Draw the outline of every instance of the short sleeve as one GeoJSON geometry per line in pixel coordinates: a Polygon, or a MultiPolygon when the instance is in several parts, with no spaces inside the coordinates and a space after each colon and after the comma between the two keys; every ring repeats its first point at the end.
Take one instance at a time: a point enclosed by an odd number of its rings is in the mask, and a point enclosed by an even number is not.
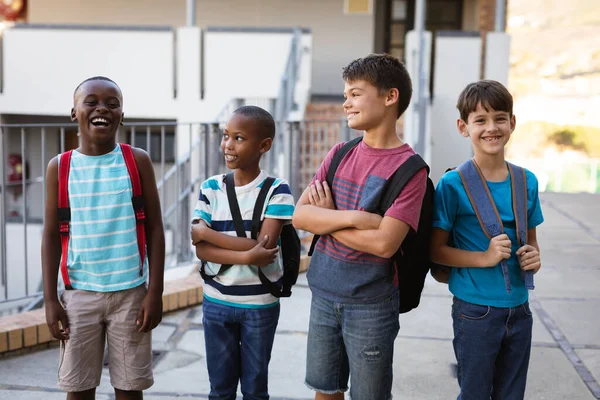
{"type": "Polygon", "coordinates": [[[423,200],[427,186],[427,171],[424,169],[414,175],[408,182],[390,208],[386,211],[385,215],[402,221],[409,225],[412,229],[416,231],[418,227],[423,200]]]}
{"type": "Polygon", "coordinates": [[[443,176],[438,183],[434,197],[434,204],[432,220],[433,227],[442,229],[448,232],[452,230],[456,218],[458,207],[458,194],[456,188],[456,183],[460,178],[457,171],[450,171],[443,176]]]}
{"type": "Polygon", "coordinates": [[[264,218],[291,220],[294,212],[294,205],[295,203],[288,182],[282,179],[276,179],[269,201],[265,210],[264,218]]]}
{"type": "Polygon", "coordinates": [[[192,223],[202,220],[210,227],[212,223],[211,198],[214,198],[214,186],[216,182],[214,179],[210,179],[202,183],[201,188],[199,193],[199,197],[193,212],[192,217],[192,223]]]}
{"type": "Polygon", "coordinates": [[[528,229],[534,228],[544,222],[544,218],[542,212],[539,198],[538,187],[538,181],[535,175],[526,169],[527,190],[528,206],[528,229]]]}

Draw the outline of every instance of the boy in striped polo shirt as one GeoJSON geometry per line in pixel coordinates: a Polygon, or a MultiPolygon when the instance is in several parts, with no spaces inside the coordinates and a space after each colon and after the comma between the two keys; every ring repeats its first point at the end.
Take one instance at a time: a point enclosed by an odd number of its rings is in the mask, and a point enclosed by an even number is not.
{"type": "MultiPolygon", "coordinates": [[[[290,223],[294,210],[294,202],[288,183],[282,179],[276,179],[269,192],[261,215],[263,223],[257,240],[237,237],[228,201],[224,175],[218,175],[208,179],[202,184],[198,202],[193,214],[192,239],[199,259],[207,261],[206,274],[217,276],[204,282],[203,318],[207,363],[211,387],[209,399],[235,399],[239,380],[244,398],[268,399],[268,367],[280,310],[279,301],[262,286],[258,274],[258,267],[274,283],[283,276],[279,253],[278,241],[283,225],[290,223]],[[222,264],[232,266],[218,274],[222,264]]],[[[260,169],[259,163],[262,156],[271,149],[275,132],[275,124],[271,115],[260,107],[246,106],[236,110],[227,123],[223,133],[221,147],[227,166],[234,171],[235,191],[247,236],[250,237],[251,222],[257,197],[268,174],[260,169]]]]}
{"type": "Polygon", "coordinates": [[[164,260],[164,235],[158,194],[151,160],[145,151],[132,147],[133,157],[138,168],[145,208],[145,230],[148,259],[142,260],[138,241],[136,219],[132,203],[132,184],[121,148],[116,142],[116,132],[123,119],[121,90],[116,83],[106,77],[94,77],[86,80],[76,88],[71,118],[78,123],[81,146],[71,153],[68,181],[68,204],[70,216],[67,254],[62,254],[58,218],[60,156],[50,161],[47,170],[47,195],[42,246],[42,260],[46,317],[51,334],[61,341],[58,386],[68,393],[67,399],[93,399],[101,378],[105,342],[108,341],[109,370],[116,399],[143,399],[142,391],[153,385],[151,346],[151,330],[161,322],[164,260]],[[57,293],[57,278],[61,257],[66,257],[64,278],[66,289],[59,300],[57,293]]]}

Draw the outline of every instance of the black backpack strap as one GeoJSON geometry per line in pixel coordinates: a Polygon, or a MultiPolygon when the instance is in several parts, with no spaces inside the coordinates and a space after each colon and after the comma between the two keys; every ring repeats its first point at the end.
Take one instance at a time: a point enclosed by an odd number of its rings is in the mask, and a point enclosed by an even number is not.
{"type": "Polygon", "coordinates": [[[238,237],[247,237],[242,217],[236,195],[234,177],[233,173],[228,173],[225,178],[225,181],[227,196],[234,226],[238,237]]]}
{"type": "MultiPolygon", "coordinates": [[[[266,178],[258,195],[254,208],[252,220],[252,226],[251,235],[252,239],[258,240],[258,236],[260,232],[262,211],[267,198],[268,193],[275,180],[273,177],[266,178]]],[[[278,298],[282,297],[282,290],[280,285],[269,280],[263,272],[261,267],[257,267],[258,276],[264,288],[275,297],[278,298]]]]}
{"type": "MultiPolygon", "coordinates": [[[[228,201],[236,233],[238,237],[247,237],[239,205],[235,191],[234,173],[230,173],[225,176],[225,183],[228,201]]],[[[222,265],[216,275],[210,275],[205,272],[206,261],[202,261],[200,269],[200,273],[203,279],[207,282],[211,281],[218,275],[223,273],[232,266],[231,264],[227,265],[222,265]]]]}
{"type": "Polygon", "coordinates": [[[252,221],[251,236],[252,239],[258,240],[258,235],[260,232],[262,211],[269,191],[276,179],[272,177],[267,177],[263,182],[262,187],[257,197],[253,213],[252,221]]]}
{"type": "MultiPolygon", "coordinates": [[[[363,137],[359,136],[354,139],[347,142],[333,155],[331,163],[327,171],[326,178],[327,183],[330,189],[333,197],[333,181],[337,170],[341,162],[348,152],[362,141],[363,137]]],[[[308,254],[310,256],[312,256],[315,247],[321,235],[314,235],[308,254]]],[[[336,198],[332,197],[333,201],[335,205],[335,199],[336,198]]]]}
{"type": "Polygon", "coordinates": [[[416,173],[425,168],[429,173],[429,167],[419,154],[414,154],[398,167],[398,168],[388,181],[386,190],[385,190],[379,205],[379,209],[378,211],[380,215],[384,215],[386,211],[390,208],[408,182],[416,173]]]}

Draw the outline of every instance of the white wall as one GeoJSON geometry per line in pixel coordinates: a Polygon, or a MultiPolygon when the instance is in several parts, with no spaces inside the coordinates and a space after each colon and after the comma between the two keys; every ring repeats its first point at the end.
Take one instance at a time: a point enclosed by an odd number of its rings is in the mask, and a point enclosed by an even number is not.
{"type": "Polygon", "coordinates": [[[217,32],[207,31],[204,37],[205,76],[207,77],[205,84],[205,98],[220,98],[227,100],[234,96],[241,97],[258,97],[277,98],[282,76],[284,72],[290,49],[292,35],[276,33],[244,33],[243,40],[240,40],[240,34],[235,32],[217,32]]]}
{"type": "Polygon", "coordinates": [[[456,166],[472,156],[472,150],[470,140],[461,136],[457,131],[456,122],[459,116],[456,106],[458,95],[467,84],[479,80],[481,60],[481,40],[479,36],[470,36],[457,32],[455,36],[437,36],[435,50],[434,85],[433,101],[431,112],[431,136],[432,142],[431,165],[431,178],[436,183],[447,168],[456,166]]]}
{"type": "Polygon", "coordinates": [[[72,104],[72,92],[79,83],[90,76],[101,75],[110,77],[118,83],[124,94],[124,112],[140,117],[153,118],[171,118],[174,110],[174,31],[146,31],[54,29],[36,29],[14,28],[4,30],[3,69],[3,92],[0,98],[0,112],[17,114],[68,115],[72,104]]]}
{"type": "MultiPolygon", "coordinates": [[[[340,94],[344,88],[341,78],[341,68],[354,59],[368,54],[373,51],[374,37],[374,15],[347,15],[343,13],[344,0],[196,0],[196,23],[201,28],[213,26],[250,27],[290,27],[299,26],[310,29],[313,35],[314,47],[312,65],[312,93],[325,94],[340,94]]],[[[172,0],[168,1],[156,0],[106,0],[101,3],[90,0],[80,0],[74,8],[72,0],[29,0],[28,5],[28,22],[35,24],[143,25],[184,26],[186,19],[186,0],[172,0]]],[[[243,62],[233,52],[228,55],[227,60],[238,64],[243,62]]]]}
{"type": "MultiPolygon", "coordinates": [[[[0,95],[0,114],[63,115],[67,118],[71,110],[73,89],[84,79],[97,75],[107,76],[119,83],[124,95],[123,109],[127,119],[137,118],[158,120],[175,119],[183,122],[214,121],[219,113],[232,98],[277,98],[290,50],[292,29],[280,30],[276,33],[240,31],[204,31],[204,44],[200,28],[180,28],[175,31],[38,28],[10,28],[4,31],[3,77],[4,89],[0,95]]],[[[304,52],[300,72],[301,81],[296,89],[300,99],[306,103],[311,86],[309,66],[312,59],[311,35],[307,33],[301,37],[304,52]]]]}
{"type": "Polygon", "coordinates": [[[490,32],[486,34],[486,50],[484,63],[484,79],[491,79],[499,82],[508,87],[508,79],[510,67],[510,44],[511,40],[510,35],[503,32],[490,32]]]}

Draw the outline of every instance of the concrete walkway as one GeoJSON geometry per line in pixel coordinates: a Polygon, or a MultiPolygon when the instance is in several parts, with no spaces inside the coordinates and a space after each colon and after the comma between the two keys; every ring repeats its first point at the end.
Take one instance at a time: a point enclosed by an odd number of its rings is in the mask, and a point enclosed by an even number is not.
{"type": "MultiPolygon", "coordinates": [[[[600,245],[600,196],[590,195],[542,194],[543,209],[546,220],[538,234],[542,252],[543,269],[536,277],[536,287],[531,300],[535,318],[533,345],[526,400],[585,400],[600,399],[600,264],[598,252],[600,245]]],[[[451,298],[446,286],[429,279],[426,284],[421,306],[415,311],[401,317],[401,330],[395,345],[394,382],[393,392],[396,399],[419,400],[454,399],[458,391],[454,369],[455,360],[452,348],[451,298]]],[[[205,364],[201,310],[200,306],[168,315],[154,332],[155,366],[155,385],[144,394],[147,399],[171,399],[180,398],[207,399],[209,384],[205,364]]],[[[273,400],[313,398],[313,393],[304,386],[305,352],[311,293],[302,275],[291,299],[283,299],[281,317],[275,342],[270,371],[270,392],[273,400]]],[[[0,361],[0,399],[53,400],[66,398],[56,387],[58,349],[51,349],[0,361]]],[[[113,399],[106,369],[97,399],[113,399]]]]}

